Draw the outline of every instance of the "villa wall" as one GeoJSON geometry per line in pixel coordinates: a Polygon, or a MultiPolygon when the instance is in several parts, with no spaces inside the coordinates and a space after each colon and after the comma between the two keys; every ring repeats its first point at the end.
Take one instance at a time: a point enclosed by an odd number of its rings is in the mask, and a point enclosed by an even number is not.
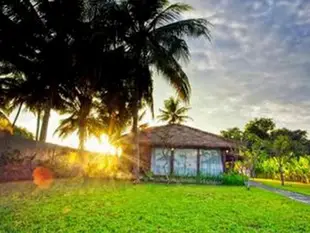
{"type": "MultiPolygon", "coordinates": [[[[57,145],[49,143],[39,142],[8,134],[0,131],[0,182],[23,180],[31,180],[33,172],[35,168],[41,166],[50,168],[56,177],[61,177],[74,176],[80,171],[81,165],[81,159],[77,149],[57,145]]],[[[115,156],[104,155],[99,153],[84,152],[84,156],[89,166],[90,174],[102,174],[109,169],[110,173],[112,164],[117,164],[119,159],[115,156]]]]}

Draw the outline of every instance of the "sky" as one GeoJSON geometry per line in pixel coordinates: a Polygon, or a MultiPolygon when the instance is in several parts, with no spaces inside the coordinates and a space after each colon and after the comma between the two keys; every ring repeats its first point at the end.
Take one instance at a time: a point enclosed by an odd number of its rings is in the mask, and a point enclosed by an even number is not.
{"type": "MultiPolygon", "coordinates": [[[[191,110],[188,114],[194,119],[186,124],[213,133],[218,133],[222,130],[236,126],[243,128],[244,124],[255,117],[268,117],[273,118],[278,127],[286,127],[292,129],[301,129],[310,130],[310,15],[310,0],[262,0],[258,1],[250,0],[186,0],[181,2],[187,3],[194,7],[194,11],[186,15],[187,18],[200,17],[206,18],[213,24],[211,28],[212,42],[205,39],[188,40],[191,53],[191,61],[183,67],[189,78],[192,88],[192,94],[190,104],[191,110]]],[[[176,93],[162,77],[154,75],[154,87],[155,115],[162,106],[164,100],[176,93]]],[[[75,136],[62,140],[52,135],[61,117],[53,112],[51,118],[47,141],[72,146],[77,146],[77,141],[75,136]]],[[[24,112],[16,124],[35,132],[36,119],[32,114],[24,112]]]]}

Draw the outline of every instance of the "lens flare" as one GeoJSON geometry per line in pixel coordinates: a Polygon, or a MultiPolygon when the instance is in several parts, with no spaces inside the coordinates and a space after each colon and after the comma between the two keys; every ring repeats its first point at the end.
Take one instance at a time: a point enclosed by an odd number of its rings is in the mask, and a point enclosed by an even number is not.
{"type": "Polygon", "coordinates": [[[43,188],[44,189],[49,188],[53,181],[53,174],[48,168],[42,167],[38,167],[34,169],[33,174],[33,181],[39,188],[43,188]]]}

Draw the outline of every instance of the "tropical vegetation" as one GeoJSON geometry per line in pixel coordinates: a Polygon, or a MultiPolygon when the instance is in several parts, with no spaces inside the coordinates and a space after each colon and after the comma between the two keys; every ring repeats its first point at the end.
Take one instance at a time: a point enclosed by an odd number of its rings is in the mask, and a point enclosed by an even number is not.
{"type": "Polygon", "coordinates": [[[191,119],[187,114],[190,109],[189,107],[183,106],[182,105],[181,101],[177,98],[170,97],[170,98],[164,101],[164,109],[159,109],[160,113],[160,115],[158,117],[159,120],[166,123],[171,124],[181,124],[186,122],[186,121],[191,119]]]}
{"type": "Polygon", "coordinates": [[[245,173],[250,173],[251,177],[255,178],[255,177],[275,179],[281,180],[281,184],[284,185],[285,180],[296,181],[308,183],[310,178],[310,142],[307,138],[307,132],[304,130],[291,130],[284,128],[276,129],[276,125],[272,119],[268,118],[256,118],[245,125],[244,130],[242,130],[236,127],[221,131],[222,136],[239,142],[240,147],[239,155],[240,153],[241,160],[236,163],[234,169],[237,171],[245,173]]]}
{"type": "MultiPolygon", "coordinates": [[[[189,5],[181,3],[170,4],[168,0],[141,1],[129,0],[88,0],[84,1],[76,0],[61,1],[31,0],[19,1],[3,0],[0,4],[0,88],[1,106],[6,106],[17,111],[12,127],[13,129],[22,109],[30,110],[37,118],[36,140],[45,141],[47,134],[51,110],[65,115],[55,133],[64,137],[76,131],[80,140],[79,149],[84,150],[85,142],[90,135],[97,135],[103,132],[115,139],[131,122],[134,138],[137,143],[139,109],[144,108],[146,103],[153,111],[153,73],[157,71],[171,84],[182,101],[188,102],[190,97],[190,86],[189,79],[183,70],[180,61],[189,61],[190,51],[185,39],[191,37],[202,37],[210,39],[209,22],[205,19],[186,19],[182,14],[193,9],[189,5]]],[[[139,147],[136,142],[133,154],[139,156],[139,147]]],[[[136,172],[139,173],[139,158],[136,157],[136,172]]],[[[1,111],[3,117],[5,112],[1,111]]]]}

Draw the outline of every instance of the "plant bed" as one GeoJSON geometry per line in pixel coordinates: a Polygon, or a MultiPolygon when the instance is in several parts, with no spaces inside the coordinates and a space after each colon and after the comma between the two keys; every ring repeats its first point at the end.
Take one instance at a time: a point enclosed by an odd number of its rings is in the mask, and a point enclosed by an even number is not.
{"type": "Polygon", "coordinates": [[[242,186],[247,182],[248,178],[245,176],[238,174],[234,173],[230,173],[226,174],[225,173],[218,176],[203,175],[193,176],[176,176],[174,175],[168,176],[150,175],[152,174],[145,175],[142,179],[142,181],[147,182],[161,183],[174,184],[178,183],[183,184],[196,184],[217,185],[221,185],[219,184],[227,185],[242,186]]]}

